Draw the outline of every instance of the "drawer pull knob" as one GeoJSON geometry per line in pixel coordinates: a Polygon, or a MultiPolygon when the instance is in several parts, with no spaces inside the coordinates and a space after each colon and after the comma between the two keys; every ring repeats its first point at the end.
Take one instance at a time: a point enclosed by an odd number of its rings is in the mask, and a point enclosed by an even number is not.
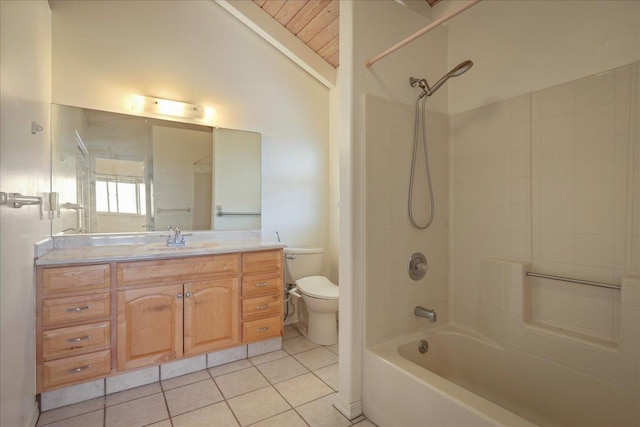
{"type": "Polygon", "coordinates": [[[72,308],[68,308],[64,311],[69,312],[80,312],[84,310],[90,309],[91,306],[90,305],[86,305],[86,306],[72,308]]]}
{"type": "Polygon", "coordinates": [[[189,292],[186,292],[185,295],[186,298],[189,298],[193,295],[189,292]]]}
{"type": "Polygon", "coordinates": [[[257,328],[254,332],[261,333],[265,332],[269,330],[269,327],[263,327],[261,328],[257,328]]]}
{"type": "Polygon", "coordinates": [[[86,335],[80,337],[68,339],[65,341],[72,343],[79,342],[90,339],[91,337],[90,335],[86,335]]]}
{"type": "Polygon", "coordinates": [[[269,285],[271,283],[269,282],[258,282],[260,283],[256,283],[255,287],[264,287],[269,285]]]}
{"type": "Polygon", "coordinates": [[[270,306],[267,304],[262,305],[256,306],[256,310],[264,310],[268,308],[270,306]]]}
{"type": "Polygon", "coordinates": [[[89,364],[81,367],[70,369],[66,372],[71,373],[78,373],[91,368],[93,366],[89,364]]]}
{"type": "Polygon", "coordinates": [[[178,299],[180,299],[184,296],[183,295],[182,293],[178,293],[177,296],[178,299]]]}

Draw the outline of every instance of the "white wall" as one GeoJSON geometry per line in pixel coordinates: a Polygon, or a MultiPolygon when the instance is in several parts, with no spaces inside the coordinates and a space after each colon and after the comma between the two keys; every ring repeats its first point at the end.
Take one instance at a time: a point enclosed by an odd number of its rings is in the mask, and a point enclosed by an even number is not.
{"type": "MultiPolygon", "coordinates": [[[[454,114],[494,102],[556,85],[631,63],[640,59],[640,2],[631,0],[621,1],[497,1],[485,0],[449,21],[449,68],[466,59],[472,59],[475,65],[470,72],[450,83],[449,111],[454,114]]],[[[446,1],[436,5],[435,12],[453,6],[446,1]]]]}
{"type": "Polygon", "coordinates": [[[279,231],[283,242],[292,245],[326,246],[328,231],[328,196],[329,90],[212,1],[177,2],[157,1],[100,2],[53,1],[53,100],[57,103],[125,113],[129,113],[128,99],[134,93],[216,107],[217,125],[227,128],[249,130],[262,133],[263,167],[263,206],[262,229],[265,237],[275,239],[275,230],[279,231]]]}
{"type": "MultiPolygon", "coordinates": [[[[51,40],[50,9],[46,1],[1,1],[0,6],[0,123],[0,187],[2,191],[42,196],[49,191],[50,136],[50,100],[51,40]],[[43,131],[34,135],[30,131],[31,120],[45,127],[43,131]]],[[[38,411],[35,405],[35,286],[33,260],[34,243],[50,234],[50,221],[39,219],[39,207],[27,206],[17,209],[0,206],[0,345],[0,426],[34,426],[38,411]]]]}

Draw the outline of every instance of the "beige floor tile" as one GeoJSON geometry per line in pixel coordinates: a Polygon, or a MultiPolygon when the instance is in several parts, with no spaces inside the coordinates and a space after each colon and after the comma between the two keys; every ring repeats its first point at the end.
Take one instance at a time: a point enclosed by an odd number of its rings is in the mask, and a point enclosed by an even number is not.
{"type": "Polygon", "coordinates": [[[209,427],[213,426],[218,427],[238,427],[239,425],[226,402],[222,402],[204,407],[172,418],[173,427],[209,427]]]}
{"type": "Polygon", "coordinates": [[[47,427],[104,427],[104,408],[99,410],[87,413],[73,417],[58,421],[50,424],[46,424],[47,427]]]}
{"type": "Polygon", "coordinates": [[[242,426],[246,426],[271,417],[291,409],[291,407],[273,387],[269,386],[228,400],[229,405],[242,426]]]}
{"type": "Polygon", "coordinates": [[[278,350],[276,351],[267,353],[249,358],[249,359],[254,365],[258,365],[264,363],[279,359],[289,356],[289,353],[283,350],[278,350]]]}
{"type": "Polygon", "coordinates": [[[169,418],[169,414],[165,402],[163,394],[155,394],[150,396],[145,397],[128,402],[112,406],[106,408],[106,427],[136,427],[145,426],[169,418]]]}
{"type": "Polygon", "coordinates": [[[216,377],[215,381],[226,399],[241,395],[270,385],[264,377],[255,367],[252,367],[247,369],[216,377]]]}
{"type": "Polygon", "coordinates": [[[283,341],[284,340],[302,335],[299,332],[295,327],[291,325],[288,325],[284,327],[283,341]]]}
{"type": "Polygon", "coordinates": [[[293,407],[296,407],[314,400],[326,395],[333,393],[333,390],[312,373],[308,373],[274,385],[274,386],[293,407]]]}
{"type": "Polygon", "coordinates": [[[327,346],[323,346],[326,348],[331,351],[337,355],[339,355],[339,343],[338,343],[331,345],[327,346]]]}
{"type": "Polygon", "coordinates": [[[222,395],[211,378],[208,380],[195,383],[169,390],[164,393],[171,416],[172,417],[222,401],[223,399],[222,395]]]}
{"type": "Polygon", "coordinates": [[[215,377],[244,369],[251,367],[253,366],[247,359],[243,359],[238,361],[226,364],[211,368],[208,370],[212,377],[216,378],[215,377]]]}
{"type": "Polygon", "coordinates": [[[339,390],[339,364],[337,363],[313,371],[316,376],[317,376],[334,390],[337,391],[339,390]]]}
{"type": "Polygon", "coordinates": [[[318,348],[295,354],[295,358],[306,367],[310,370],[314,370],[337,363],[338,361],[338,356],[332,352],[323,347],[318,347],[318,348]]]}
{"type": "Polygon", "coordinates": [[[206,380],[211,379],[211,376],[206,369],[200,371],[168,379],[161,382],[163,391],[166,391],[175,388],[190,384],[197,382],[206,380]]]}
{"type": "Polygon", "coordinates": [[[252,425],[251,427],[307,427],[307,423],[293,410],[290,410],[252,425]]]}
{"type": "Polygon", "coordinates": [[[290,354],[294,354],[313,349],[319,347],[319,345],[309,340],[304,336],[300,336],[290,339],[284,340],[282,344],[282,348],[290,354]]]}
{"type": "Polygon", "coordinates": [[[168,419],[155,423],[154,423],[144,427],[172,427],[172,424],[170,419],[168,419]]]}
{"type": "Polygon", "coordinates": [[[303,405],[296,409],[308,424],[312,427],[343,427],[350,426],[351,422],[332,406],[335,399],[335,393],[322,398],[303,405]]]}
{"type": "Polygon", "coordinates": [[[163,392],[159,382],[155,383],[150,384],[143,386],[134,388],[111,394],[106,396],[106,406],[112,406],[118,404],[127,402],[143,397],[163,392]]]}
{"type": "Polygon", "coordinates": [[[40,426],[52,423],[61,420],[105,408],[104,407],[104,397],[93,399],[75,404],[66,406],[41,413],[37,425],[40,426]]]}
{"type": "Polygon", "coordinates": [[[310,371],[291,356],[286,356],[288,357],[262,364],[257,367],[260,371],[267,379],[267,380],[273,384],[298,376],[309,372],[310,371]]]}

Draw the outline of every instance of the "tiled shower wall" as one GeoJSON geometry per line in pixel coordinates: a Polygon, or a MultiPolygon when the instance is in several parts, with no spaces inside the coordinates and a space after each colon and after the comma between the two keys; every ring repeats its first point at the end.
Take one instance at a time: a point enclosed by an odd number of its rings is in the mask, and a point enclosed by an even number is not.
{"type": "MultiPolygon", "coordinates": [[[[429,159],[435,199],[435,214],[433,224],[426,230],[421,231],[412,227],[408,219],[407,202],[414,127],[414,107],[384,100],[367,94],[364,98],[365,108],[365,178],[366,208],[365,231],[366,282],[365,289],[365,330],[367,345],[436,325],[414,315],[413,310],[418,304],[436,310],[439,324],[447,322],[449,309],[448,290],[448,214],[449,210],[448,159],[448,135],[449,121],[446,115],[428,112],[427,117],[429,159]],[[415,282],[408,277],[407,268],[409,258],[416,251],[426,255],[429,267],[425,278],[415,282]]],[[[421,149],[418,154],[416,182],[414,189],[414,216],[420,224],[426,223],[428,203],[422,155],[421,149]]]]}
{"type": "Polygon", "coordinates": [[[638,134],[636,127],[639,122],[638,63],[451,116],[453,212],[452,316],[454,323],[475,329],[500,340],[509,332],[522,334],[523,324],[513,325],[514,317],[503,316],[507,307],[523,307],[515,312],[530,325],[542,327],[561,341],[564,332],[567,338],[607,347],[616,352],[633,347],[621,347],[622,330],[640,331],[640,318],[634,311],[622,310],[621,291],[582,286],[564,282],[528,278],[522,294],[501,292],[501,287],[493,286],[487,259],[519,260],[528,269],[544,273],[620,284],[623,277],[640,276],[640,184],[638,134]]]}
{"type": "MultiPolygon", "coordinates": [[[[533,93],[532,132],[533,269],[551,274],[619,284],[626,272],[634,271],[631,241],[633,196],[628,192],[634,187],[632,177],[634,148],[631,115],[635,108],[635,66],[628,66],[533,93]]],[[[535,279],[532,288],[532,320],[616,342],[619,335],[620,291],[582,286],[568,283],[535,279]]]]}

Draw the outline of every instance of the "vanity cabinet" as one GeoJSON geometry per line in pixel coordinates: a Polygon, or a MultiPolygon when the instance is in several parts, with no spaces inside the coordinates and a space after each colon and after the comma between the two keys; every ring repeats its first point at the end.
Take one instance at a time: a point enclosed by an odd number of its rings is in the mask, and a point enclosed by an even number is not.
{"type": "Polygon", "coordinates": [[[282,307],[283,266],[281,249],[251,252],[209,255],[145,261],[113,262],[87,265],[41,266],[36,270],[37,282],[37,393],[83,382],[130,370],[215,351],[282,335],[283,330],[282,307]]]}
{"type": "Polygon", "coordinates": [[[117,360],[118,370],[124,370],[172,360],[187,355],[194,355],[232,346],[239,343],[238,319],[240,254],[225,254],[192,258],[118,263],[117,268],[118,353],[117,360]],[[156,286],[164,282],[168,285],[156,286]]]}
{"type": "Polygon", "coordinates": [[[111,321],[110,264],[99,264],[97,265],[47,268],[38,270],[37,307],[36,321],[37,337],[37,365],[38,391],[79,383],[89,379],[106,375],[111,372],[111,321]]]}
{"type": "Polygon", "coordinates": [[[119,371],[169,361],[187,355],[194,355],[232,346],[239,343],[238,320],[238,278],[228,278],[209,281],[163,286],[156,286],[118,291],[118,345],[117,366],[119,371]]]}
{"type": "Polygon", "coordinates": [[[282,335],[283,329],[282,309],[283,303],[283,262],[282,251],[269,251],[254,253],[243,253],[242,259],[242,343],[248,343],[282,335]]]}

